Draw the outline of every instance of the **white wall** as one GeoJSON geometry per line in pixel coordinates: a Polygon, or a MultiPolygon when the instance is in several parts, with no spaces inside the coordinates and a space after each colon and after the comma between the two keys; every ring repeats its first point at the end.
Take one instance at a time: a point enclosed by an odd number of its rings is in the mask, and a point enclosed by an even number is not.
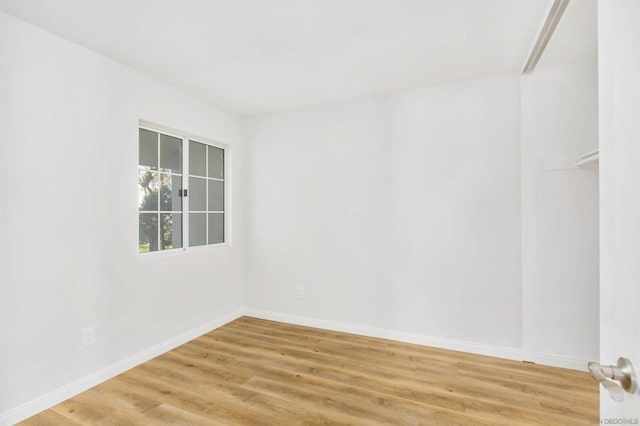
{"type": "MultiPolygon", "coordinates": [[[[0,413],[198,326],[224,316],[243,306],[243,270],[242,227],[237,225],[233,246],[152,259],[137,255],[137,123],[142,118],[231,144],[233,159],[232,192],[241,193],[243,169],[240,119],[182,92],[7,15],[2,14],[2,89],[8,112],[3,115],[2,149],[8,160],[2,167],[2,200],[5,230],[0,247],[2,296],[0,310],[2,360],[0,367],[0,413]],[[94,325],[98,343],[86,349],[82,348],[81,328],[94,325]]],[[[240,224],[243,209],[241,197],[235,197],[232,221],[240,224]]]]}
{"type": "Polygon", "coordinates": [[[599,272],[598,213],[598,168],[577,168],[574,163],[578,157],[598,147],[597,66],[595,60],[541,67],[522,79],[522,129],[523,269],[524,351],[525,359],[540,363],[584,369],[588,361],[598,360],[598,276],[599,272]]]}
{"type": "Polygon", "coordinates": [[[520,229],[520,92],[518,75],[502,75],[414,90],[379,97],[256,117],[248,122],[247,249],[247,307],[258,310],[418,334],[456,342],[463,341],[517,351],[521,344],[520,229]],[[304,286],[304,300],[297,300],[296,287],[304,286]]]}

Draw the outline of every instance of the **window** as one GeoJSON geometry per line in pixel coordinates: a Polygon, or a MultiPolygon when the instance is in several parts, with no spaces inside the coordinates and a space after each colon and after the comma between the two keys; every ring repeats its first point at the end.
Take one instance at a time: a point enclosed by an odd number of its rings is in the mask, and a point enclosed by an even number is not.
{"type": "Polygon", "coordinates": [[[189,231],[189,238],[191,246],[220,243],[224,242],[224,149],[189,140],[189,186],[190,190],[189,211],[190,226],[189,231]]]}
{"type": "Polygon", "coordinates": [[[139,132],[138,196],[139,236],[138,253],[144,253],[208,245],[225,243],[225,149],[185,135],[157,130],[152,127],[140,126],[139,132]]]}

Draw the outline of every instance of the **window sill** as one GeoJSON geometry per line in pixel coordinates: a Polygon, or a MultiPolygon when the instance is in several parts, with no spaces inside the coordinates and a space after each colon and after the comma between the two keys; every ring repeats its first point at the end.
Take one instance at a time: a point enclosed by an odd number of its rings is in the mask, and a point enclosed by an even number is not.
{"type": "Polygon", "coordinates": [[[216,250],[217,249],[229,247],[231,245],[227,242],[224,243],[199,246],[159,251],[144,253],[136,253],[140,259],[154,259],[175,256],[192,253],[198,253],[216,250]]]}

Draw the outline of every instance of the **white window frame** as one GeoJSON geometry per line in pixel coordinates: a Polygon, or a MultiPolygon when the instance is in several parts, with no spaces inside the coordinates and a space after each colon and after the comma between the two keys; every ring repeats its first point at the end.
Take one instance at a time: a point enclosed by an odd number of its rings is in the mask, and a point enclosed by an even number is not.
{"type": "MultiPolygon", "coordinates": [[[[146,120],[140,119],[138,123],[137,133],[138,137],[137,142],[139,147],[139,128],[181,139],[182,143],[182,189],[187,190],[187,197],[182,197],[182,247],[145,253],[139,253],[136,246],[136,253],[143,258],[149,258],[161,256],[167,256],[190,252],[196,252],[231,246],[231,152],[230,145],[155,123],[146,120]],[[212,146],[223,150],[223,179],[204,177],[213,180],[223,181],[224,210],[220,213],[224,215],[223,229],[224,241],[220,243],[199,245],[191,247],[189,243],[189,202],[191,192],[189,188],[189,149],[190,141],[212,146]]],[[[207,216],[205,232],[208,236],[208,213],[213,213],[206,211],[207,216]]],[[[140,161],[138,148],[138,167],[140,161]]],[[[139,239],[139,225],[137,229],[139,239]]]]}

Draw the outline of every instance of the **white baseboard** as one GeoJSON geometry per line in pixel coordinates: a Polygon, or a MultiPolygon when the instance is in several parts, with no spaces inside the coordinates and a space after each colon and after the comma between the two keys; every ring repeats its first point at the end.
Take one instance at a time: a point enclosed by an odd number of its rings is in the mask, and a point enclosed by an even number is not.
{"type": "MultiPolygon", "coordinates": [[[[590,360],[548,353],[537,353],[533,355],[533,361],[537,364],[539,364],[556,367],[581,371],[588,371],[587,365],[590,360]]],[[[597,357],[593,360],[597,361],[597,357]]]]}
{"type": "Polygon", "coordinates": [[[113,364],[88,375],[39,397],[4,412],[0,414],[0,425],[13,425],[72,397],[157,356],[167,352],[242,316],[244,312],[242,308],[228,314],[187,331],[113,364]]]}
{"type": "MultiPolygon", "coordinates": [[[[521,349],[459,340],[436,337],[420,334],[372,327],[361,325],[326,320],[281,313],[247,308],[245,311],[245,315],[263,319],[288,323],[372,337],[382,338],[404,342],[458,351],[519,361],[523,361],[523,353],[521,349]]],[[[587,371],[588,360],[549,353],[534,353],[532,362],[538,364],[581,371],[587,371]]]]}
{"type": "Polygon", "coordinates": [[[513,360],[522,361],[522,349],[514,348],[495,345],[491,345],[466,341],[436,337],[415,333],[384,329],[354,324],[319,319],[281,313],[252,309],[245,309],[245,315],[258,318],[318,328],[372,337],[381,338],[422,345],[458,351],[513,360]]]}

